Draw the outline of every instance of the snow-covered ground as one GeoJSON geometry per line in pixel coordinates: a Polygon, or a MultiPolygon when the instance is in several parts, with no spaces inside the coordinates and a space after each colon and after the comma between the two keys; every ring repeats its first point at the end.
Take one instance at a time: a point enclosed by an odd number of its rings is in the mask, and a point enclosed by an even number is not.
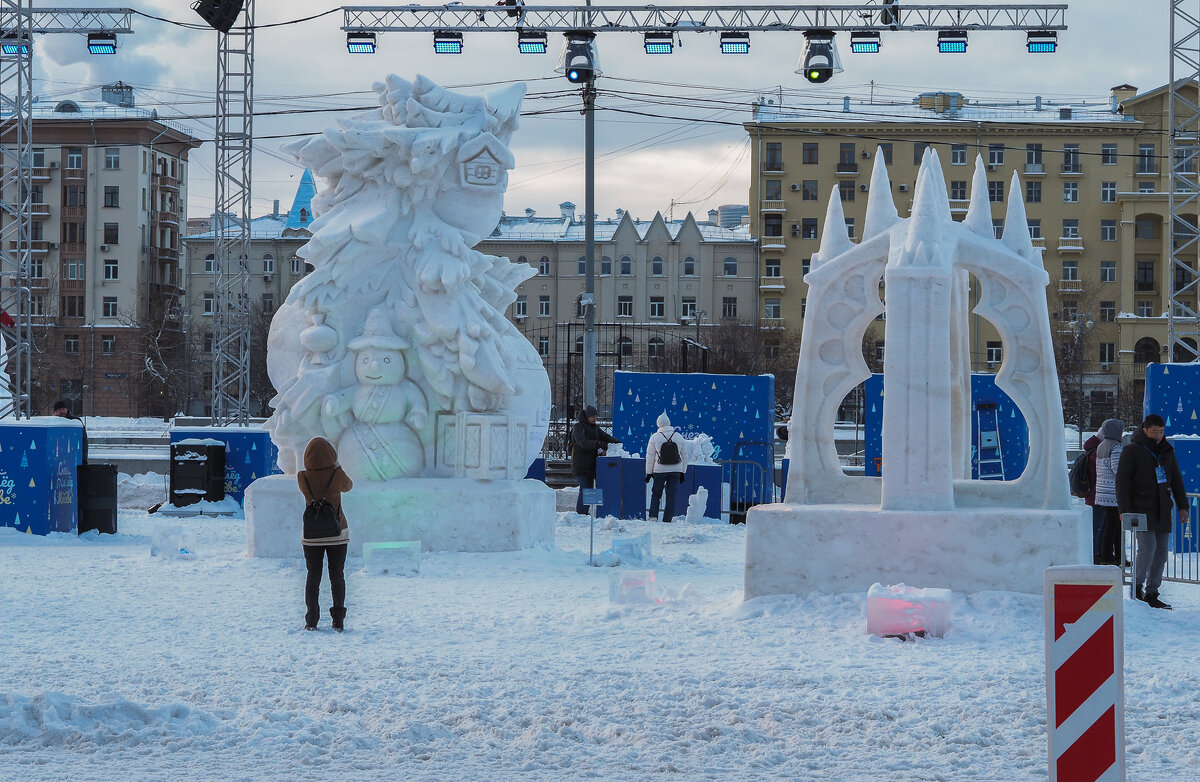
{"type": "MultiPolygon", "coordinates": [[[[613,539],[650,532],[661,604],[610,604],[609,569],[588,567],[588,519],[560,512],[554,547],[504,554],[426,553],[418,578],[367,575],[355,557],[348,562],[348,631],[335,635],[324,616],[319,633],[302,631],[303,561],[249,559],[242,520],[223,518],[172,519],[140,510],[166,497],[162,476],[122,477],[118,536],[33,537],[0,528],[0,581],[6,609],[0,682],[0,780],[559,780],[564,779],[1035,780],[1047,777],[1041,596],[997,592],[955,596],[952,631],[944,638],[905,643],[865,635],[865,594],[782,596],[742,602],[744,529],[736,525],[598,521],[595,550],[605,551],[613,539]],[[180,523],[197,534],[198,552],[187,560],[150,557],[154,529],[180,523]]],[[[1177,607],[1169,613],[1126,601],[1126,689],[1129,779],[1141,781],[1200,779],[1200,587],[1166,584],[1162,594],[1177,607]]]]}

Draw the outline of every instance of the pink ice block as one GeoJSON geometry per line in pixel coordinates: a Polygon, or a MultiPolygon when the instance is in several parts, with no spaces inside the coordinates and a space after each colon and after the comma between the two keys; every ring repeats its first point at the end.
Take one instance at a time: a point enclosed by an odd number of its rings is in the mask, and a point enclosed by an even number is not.
{"type": "Polygon", "coordinates": [[[950,626],[951,590],[943,588],[915,588],[900,584],[885,587],[875,582],[868,591],[867,602],[867,630],[869,634],[879,636],[916,634],[922,633],[928,636],[943,637],[950,626]]]}

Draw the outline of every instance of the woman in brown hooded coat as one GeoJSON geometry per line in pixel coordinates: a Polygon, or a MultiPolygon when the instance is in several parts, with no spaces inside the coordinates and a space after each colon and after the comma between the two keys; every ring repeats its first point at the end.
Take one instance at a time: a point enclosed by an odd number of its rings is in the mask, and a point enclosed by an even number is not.
{"type": "Polygon", "coordinates": [[[305,618],[305,630],[315,630],[320,614],[319,595],[323,564],[327,557],[333,604],[330,610],[334,631],[343,631],[346,612],[344,568],[349,540],[348,524],[342,509],[341,494],[353,487],[351,479],[340,467],[334,446],[326,438],[317,437],[309,441],[304,452],[304,469],[297,473],[298,484],[307,504],[320,497],[326,498],[336,511],[342,528],[338,536],[301,540],[305,556],[307,575],[305,590],[306,613],[305,618]]]}

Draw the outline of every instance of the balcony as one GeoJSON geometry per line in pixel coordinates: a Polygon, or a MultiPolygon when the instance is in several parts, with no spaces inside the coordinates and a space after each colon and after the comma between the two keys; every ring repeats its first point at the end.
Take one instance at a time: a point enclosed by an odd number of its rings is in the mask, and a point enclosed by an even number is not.
{"type": "Polygon", "coordinates": [[[1081,164],[1075,163],[1064,163],[1060,170],[1060,174],[1067,176],[1083,176],[1083,170],[1081,164]]]}
{"type": "Polygon", "coordinates": [[[1046,245],[1045,238],[1041,236],[1031,237],[1031,242],[1034,248],[1038,248],[1045,249],[1046,245]]]}
{"type": "Polygon", "coordinates": [[[760,319],[760,327],[764,329],[774,329],[783,330],[785,327],[785,323],[783,319],[778,317],[774,318],[765,317],[760,319]]]}
{"type": "Polygon", "coordinates": [[[1083,284],[1081,280],[1071,279],[1063,279],[1058,282],[1058,293],[1065,293],[1078,294],[1083,292],[1083,284]]]}
{"type": "Polygon", "coordinates": [[[762,200],[760,204],[760,213],[782,213],[787,211],[785,202],[781,200],[762,200]]]}
{"type": "Polygon", "coordinates": [[[783,276],[765,276],[760,279],[759,289],[764,291],[771,290],[781,291],[786,289],[785,280],[783,276]]]}
{"type": "Polygon", "coordinates": [[[152,180],[152,184],[162,189],[178,191],[180,186],[179,181],[176,177],[172,177],[159,173],[154,173],[152,180]]]}
{"type": "Polygon", "coordinates": [[[49,180],[51,177],[51,170],[47,167],[36,167],[31,169],[31,175],[34,180],[49,180]]]}
{"type": "Polygon", "coordinates": [[[1145,165],[1140,162],[1135,172],[1135,176],[1143,176],[1156,177],[1161,173],[1156,165],[1145,165]]]}
{"type": "Polygon", "coordinates": [[[1134,280],[1134,291],[1137,293],[1157,293],[1158,291],[1156,280],[1134,280]]]}
{"type": "Polygon", "coordinates": [[[1057,250],[1061,253],[1070,252],[1081,253],[1084,249],[1083,238],[1077,237],[1059,237],[1057,250]]]}
{"type": "Polygon", "coordinates": [[[1038,177],[1045,176],[1046,172],[1043,163],[1026,163],[1024,167],[1023,174],[1025,176],[1034,176],[1038,177]]]}
{"type": "Polygon", "coordinates": [[[953,213],[960,212],[965,213],[968,209],[971,202],[967,199],[958,199],[950,198],[949,203],[950,211],[953,213]]]}
{"type": "Polygon", "coordinates": [[[86,206],[67,206],[62,208],[62,215],[64,219],[79,218],[86,218],[87,214],[86,206]]]}
{"type": "Polygon", "coordinates": [[[786,242],[783,236],[762,236],[760,239],[760,249],[782,250],[786,250],[786,242]]]}
{"type": "Polygon", "coordinates": [[[157,256],[159,260],[178,260],[179,255],[177,250],[165,247],[155,247],[151,249],[157,256]]]}
{"type": "Polygon", "coordinates": [[[50,205],[43,203],[31,204],[31,218],[36,219],[48,219],[50,216],[50,205]]]}
{"type": "Polygon", "coordinates": [[[859,166],[857,162],[840,161],[836,167],[836,174],[840,176],[857,176],[859,172],[859,166]]]}

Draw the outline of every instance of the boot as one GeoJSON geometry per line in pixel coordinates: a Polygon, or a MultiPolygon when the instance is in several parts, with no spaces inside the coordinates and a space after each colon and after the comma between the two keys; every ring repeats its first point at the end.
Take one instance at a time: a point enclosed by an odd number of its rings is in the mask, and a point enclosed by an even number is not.
{"type": "Polygon", "coordinates": [[[332,626],[334,631],[339,632],[344,632],[344,620],[346,613],[346,609],[344,608],[331,608],[330,612],[332,620],[332,626]]]}
{"type": "Polygon", "coordinates": [[[1145,601],[1145,597],[1143,589],[1143,585],[1138,584],[1135,589],[1135,598],[1140,601],[1145,601]]]}
{"type": "Polygon", "coordinates": [[[1151,608],[1171,610],[1172,606],[1160,600],[1157,592],[1150,592],[1145,595],[1145,601],[1151,608]]]}

